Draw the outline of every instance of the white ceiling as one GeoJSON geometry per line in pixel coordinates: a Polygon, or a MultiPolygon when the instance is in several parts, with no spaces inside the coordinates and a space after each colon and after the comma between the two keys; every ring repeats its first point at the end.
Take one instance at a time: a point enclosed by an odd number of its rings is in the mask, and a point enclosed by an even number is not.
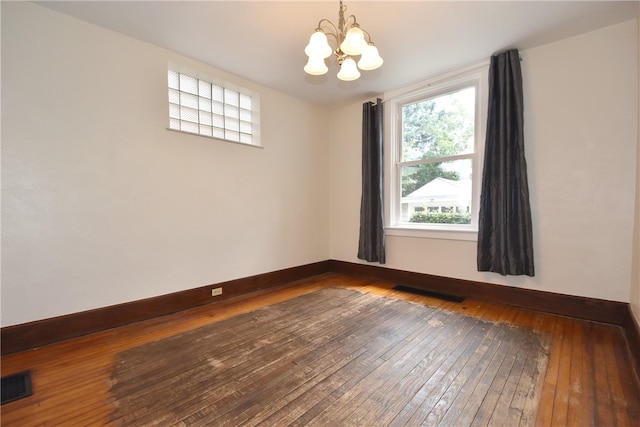
{"type": "Polygon", "coordinates": [[[328,59],[329,71],[325,76],[309,76],[302,70],[307,58],[303,51],[320,18],[326,18],[337,24],[338,16],[338,0],[315,1],[46,1],[34,3],[179,53],[312,103],[330,108],[374,96],[422,79],[430,75],[489,58],[494,53],[509,48],[526,49],[636,18],[639,4],[635,1],[375,1],[345,0],[347,15],[354,14],[363,29],[370,33],[385,62],[379,70],[361,72],[363,77],[353,82],[341,82],[335,76],[338,70],[333,58],[328,59]]]}

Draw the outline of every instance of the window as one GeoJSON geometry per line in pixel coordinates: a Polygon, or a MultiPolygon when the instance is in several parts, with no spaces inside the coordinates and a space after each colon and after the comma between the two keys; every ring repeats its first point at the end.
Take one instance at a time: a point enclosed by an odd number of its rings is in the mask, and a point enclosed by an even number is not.
{"type": "Polygon", "coordinates": [[[259,136],[258,103],[258,96],[246,90],[234,87],[229,84],[217,84],[170,69],[168,75],[169,129],[181,131],[251,145],[260,145],[259,136]]]}
{"type": "Polygon", "coordinates": [[[385,94],[387,109],[387,130],[385,151],[389,154],[385,173],[387,234],[472,240],[476,238],[480,186],[486,110],[487,64],[455,73],[450,73],[390,94],[385,94]]]}

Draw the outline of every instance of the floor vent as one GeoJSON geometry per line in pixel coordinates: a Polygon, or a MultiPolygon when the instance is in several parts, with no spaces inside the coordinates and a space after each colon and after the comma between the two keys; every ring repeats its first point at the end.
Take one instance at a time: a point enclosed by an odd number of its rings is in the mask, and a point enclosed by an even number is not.
{"type": "Polygon", "coordinates": [[[23,372],[6,376],[1,378],[1,404],[8,403],[32,395],[31,375],[30,371],[25,371],[23,372]]]}
{"type": "Polygon", "coordinates": [[[396,290],[429,297],[443,300],[451,302],[460,303],[466,299],[464,297],[460,297],[429,291],[410,287],[401,285],[397,285],[392,289],[396,290]]]}

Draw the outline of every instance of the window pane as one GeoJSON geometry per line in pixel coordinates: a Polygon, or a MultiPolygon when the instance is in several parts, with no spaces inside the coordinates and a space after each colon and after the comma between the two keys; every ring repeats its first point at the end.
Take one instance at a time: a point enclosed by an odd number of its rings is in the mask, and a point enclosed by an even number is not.
{"type": "Polygon", "coordinates": [[[252,121],[252,116],[251,111],[242,109],[238,111],[240,112],[240,119],[246,121],[252,121]]]}
{"type": "Polygon", "coordinates": [[[197,133],[198,133],[199,127],[197,123],[193,123],[184,121],[181,121],[181,130],[188,132],[197,133]]]}
{"type": "Polygon", "coordinates": [[[181,105],[184,106],[196,109],[198,108],[198,96],[196,95],[191,94],[187,93],[181,93],[181,105]]]}
{"type": "Polygon", "coordinates": [[[247,134],[251,134],[252,126],[250,122],[242,121],[240,123],[240,131],[243,133],[247,134]]]}
{"type": "Polygon", "coordinates": [[[223,115],[224,113],[224,105],[220,102],[216,102],[214,101],[212,105],[212,111],[213,113],[223,115]]]}
{"type": "Polygon", "coordinates": [[[180,96],[180,92],[174,89],[169,89],[168,96],[169,102],[175,104],[179,104],[180,96]]]}
{"type": "Polygon", "coordinates": [[[198,86],[197,79],[193,77],[184,74],[180,74],[180,91],[198,95],[198,86]]]}
{"type": "Polygon", "coordinates": [[[218,128],[213,128],[213,137],[224,139],[225,137],[225,133],[224,129],[218,128]]]}
{"type": "Polygon", "coordinates": [[[238,119],[239,117],[239,111],[236,107],[229,105],[225,104],[224,109],[224,113],[225,117],[228,117],[238,119]]]}
{"type": "Polygon", "coordinates": [[[180,117],[180,109],[179,105],[173,104],[169,104],[169,114],[170,118],[175,118],[179,119],[180,117]]]}
{"type": "Polygon", "coordinates": [[[180,116],[181,120],[186,121],[197,123],[198,119],[198,110],[185,107],[181,107],[180,110],[180,116]]]}
{"type": "Polygon", "coordinates": [[[211,99],[211,84],[205,81],[199,80],[199,95],[204,98],[211,99]]]}
{"type": "Polygon", "coordinates": [[[212,125],[212,117],[211,113],[200,111],[199,116],[199,123],[202,124],[210,126],[212,125]]]}
{"type": "Polygon", "coordinates": [[[227,130],[225,133],[225,139],[238,142],[240,141],[240,135],[238,132],[232,131],[227,130]]]}
{"type": "Polygon", "coordinates": [[[212,128],[209,126],[200,125],[200,130],[199,132],[201,135],[212,136],[212,128]]]}
{"type": "Polygon", "coordinates": [[[212,95],[212,99],[216,101],[223,102],[224,102],[224,90],[222,87],[213,85],[212,88],[213,91],[212,95]]]}
{"type": "Polygon", "coordinates": [[[470,87],[455,92],[431,98],[402,107],[402,160],[406,161],[444,157],[462,154],[472,153],[474,148],[475,114],[475,87],[470,87]]]}
{"type": "Polygon", "coordinates": [[[233,119],[225,117],[225,129],[237,131],[239,130],[239,122],[237,119],[233,119]]]}
{"type": "Polygon", "coordinates": [[[252,101],[250,96],[244,94],[240,94],[240,107],[243,109],[247,110],[251,110],[252,106],[252,101]]]}
{"type": "Polygon", "coordinates": [[[168,87],[172,89],[179,89],[179,74],[173,70],[169,70],[168,73],[168,87]]]}
{"type": "Polygon", "coordinates": [[[224,100],[225,104],[231,105],[237,107],[239,106],[239,93],[235,91],[228,89],[224,88],[224,100]]]}
{"type": "Polygon", "coordinates": [[[464,159],[448,162],[440,162],[409,166],[403,166],[401,170],[402,180],[401,215],[401,222],[417,222],[438,223],[471,224],[472,187],[471,183],[472,159],[464,159]]]}
{"type": "Polygon", "coordinates": [[[169,127],[170,129],[179,130],[180,130],[180,120],[175,118],[171,118],[170,120],[169,127]]]}
{"type": "Polygon", "coordinates": [[[253,136],[242,133],[240,135],[240,142],[251,144],[252,142],[252,137],[253,136]]]}
{"type": "Polygon", "coordinates": [[[203,111],[210,112],[212,111],[212,106],[211,101],[210,99],[202,98],[203,97],[199,98],[199,106],[198,108],[203,111]]]}
{"type": "Polygon", "coordinates": [[[220,128],[224,128],[224,118],[223,116],[214,114],[213,117],[213,126],[220,128]]]}

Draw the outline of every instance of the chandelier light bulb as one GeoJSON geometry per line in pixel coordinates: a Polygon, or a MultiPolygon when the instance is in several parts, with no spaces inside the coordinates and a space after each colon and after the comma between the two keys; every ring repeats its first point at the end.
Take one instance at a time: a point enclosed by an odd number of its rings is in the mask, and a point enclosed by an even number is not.
{"type": "Polygon", "coordinates": [[[305,48],[305,52],[309,57],[314,56],[319,56],[323,58],[327,58],[331,55],[333,51],[328,42],[326,34],[322,30],[318,29],[311,35],[309,43],[305,48]]]}
{"type": "Polygon", "coordinates": [[[324,62],[324,58],[320,56],[310,56],[308,61],[304,68],[305,72],[311,75],[322,75],[328,72],[328,68],[324,62]]]}
{"type": "Polygon", "coordinates": [[[377,48],[372,44],[374,43],[369,43],[363,52],[361,57],[357,64],[360,69],[365,70],[374,70],[378,68],[383,64],[383,60],[380,56],[377,48]]]}
{"type": "Polygon", "coordinates": [[[337,75],[338,79],[345,81],[352,81],[358,79],[361,75],[357,68],[355,61],[350,57],[346,57],[343,62],[340,69],[339,73],[337,75]]]}
{"type": "Polygon", "coordinates": [[[357,24],[354,24],[348,31],[343,42],[341,43],[340,48],[342,51],[348,55],[360,55],[367,46],[367,43],[364,36],[363,32],[357,24]]]}

